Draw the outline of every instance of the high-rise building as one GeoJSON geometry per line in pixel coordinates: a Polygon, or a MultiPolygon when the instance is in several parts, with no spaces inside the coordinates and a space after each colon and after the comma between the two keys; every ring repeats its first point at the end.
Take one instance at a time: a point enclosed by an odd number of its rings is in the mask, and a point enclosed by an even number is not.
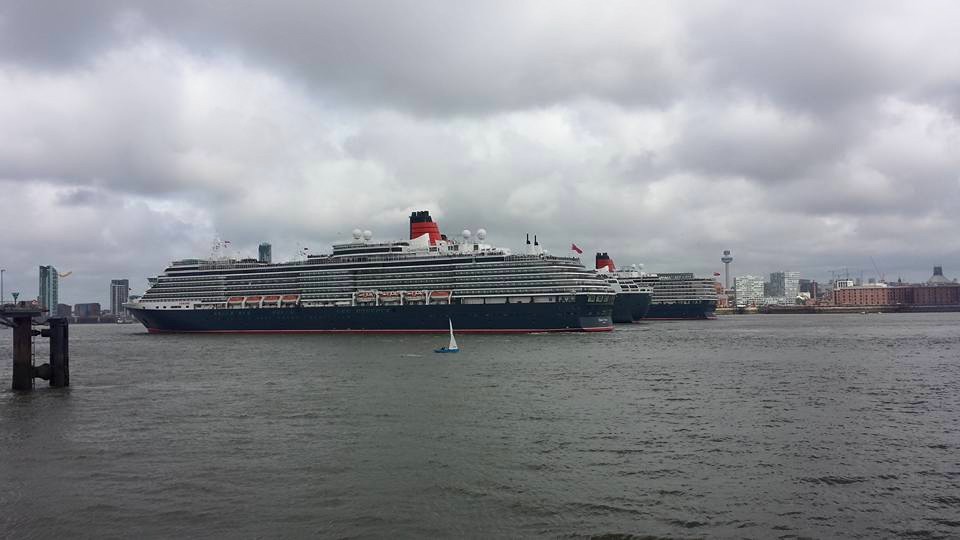
{"type": "Polygon", "coordinates": [[[272,262],[272,247],[270,243],[264,242],[259,244],[259,262],[268,264],[272,262]]]}
{"type": "Polygon", "coordinates": [[[757,305],[762,303],[764,299],[764,282],[762,278],[752,276],[747,276],[735,277],[735,297],[737,306],[744,306],[757,305]]]}
{"type": "Polygon", "coordinates": [[[59,297],[58,290],[58,276],[56,268],[51,265],[47,266],[39,266],[39,295],[38,300],[42,309],[48,309],[50,315],[55,315],[59,297]]]}
{"type": "Polygon", "coordinates": [[[770,274],[769,285],[766,292],[768,297],[785,297],[785,279],[784,272],[774,272],[770,274]]]}
{"type": "Polygon", "coordinates": [[[786,299],[788,303],[793,303],[799,294],[799,272],[795,271],[784,271],[783,295],[786,299]]]}
{"type": "Polygon", "coordinates": [[[774,272],[770,274],[770,283],[768,291],[768,297],[784,298],[787,303],[793,303],[800,291],[799,284],[799,272],[793,271],[783,271],[779,272],[774,272]]]}
{"type": "Polygon", "coordinates": [[[57,306],[55,315],[56,317],[67,318],[71,317],[72,313],[72,306],[65,304],[58,304],[57,306]]]}
{"type": "Polygon", "coordinates": [[[129,279],[115,279],[111,281],[110,289],[111,309],[112,316],[121,317],[125,317],[127,312],[123,305],[129,301],[129,279]]]}

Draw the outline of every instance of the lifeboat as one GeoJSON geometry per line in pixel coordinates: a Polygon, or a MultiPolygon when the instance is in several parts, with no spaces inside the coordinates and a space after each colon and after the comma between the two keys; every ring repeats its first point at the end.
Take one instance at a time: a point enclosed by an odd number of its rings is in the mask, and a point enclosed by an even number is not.
{"type": "Polygon", "coordinates": [[[434,303],[449,303],[451,295],[451,291],[433,291],[429,293],[430,301],[434,303]]]}
{"type": "Polygon", "coordinates": [[[406,291],[404,294],[404,298],[408,301],[424,301],[426,294],[422,291],[406,291]]]}
{"type": "Polygon", "coordinates": [[[294,304],[298,302],[300,297],[298,296],[300,295],[285,295],[281,297],[281,300],[283,304],[294,304]]]}
{"type": "Polygon", "coordinates": [[[356,302],[367,303],[372,302],[376,300],[376,293],[372,291],[360,291],[356,293],[356,302]]]}
{"type": "Polygon", "coordinates": [[[270,295],[272,296],[267,296],[263,297],[263,305],[267,305],[268,304],[273,305],[277,305],[279,302],[281,298],[279,295],[270,295]]]}
{"type": "Polygon", "coordinates": [[[387,292],[383,292],[379,294],[379,298],[381,302],[387,302],[385,303],[394,302],[400,302],[401,293],[393,291],[389,291],[387,292]]]}
{"type": "Polygon", "coordinates": [[[261,296],[249,296],[251,297],[246,297],[244,303],[246,306],[255,305],[259,305],[263,297],[261,296]]]}
{"type": "Polygon", "coordinates": [[[228,305],[231,304],[239,304],[243,303],[244,299],[243,297],[230,297],[228,300],[228,305]]]}

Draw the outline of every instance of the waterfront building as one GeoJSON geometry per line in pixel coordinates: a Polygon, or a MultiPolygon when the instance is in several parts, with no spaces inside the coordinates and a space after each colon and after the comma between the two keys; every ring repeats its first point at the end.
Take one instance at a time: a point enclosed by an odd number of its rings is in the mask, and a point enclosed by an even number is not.
{"type": "Polygon", "coordinates": [[[761,278],[748,275],[735,278],[735,297],[737,306],[746,306],[763,304],[764,296],[764,280],[761,278]]]}
{"type": "Polygon", "coordinates": [[[784,272],[774,272],[769,275],[769,280],[768,285],[765,289],[765,296],[770,297],[781,297],[785,296],[784,279],[784,272]]]}
{"type": "Polygon", "coordinates": [[[272,263],[272,247],[270,243],[264,242],[259,244],[259,254],[258,262],[268,264],[272,263]]]}
{"type": "Polygon", "coordinates": [[[960,284],[953,283],[938,285],[921,285],[913,287],[913,305],[960,305],[960,284]]]}
{"type": "Polygon", "coordinates": [[[912,285],[908,285],[879,283],[870,285],[836,287],[833,292],[834,304],[840,306],[870,306],[893,305],[938,306],[960,306],[960,283],[948,279],[943,276],[942,267],[935,267],[933,277],[925,283],[912,285]]]}
{"type": "Polygon", "coordinates": [[[849,286],[839,287],[834,290],[834,304],[840,306],[846,305],[867,306],[891,305],[911,303],[912,299],[911,287],[890,287],[883,284],[875,284],[864,286],[849,286]]]}
{"type": "Polygon", "coordinates": [[[715,281],[714,286],[714,290],[717,295],[717,308],[729,308],[730,306],[729,298],[724,284],[715,281]]]}
{"type": "Polygon", "coordinates": [[[51,314],[51,316],[55,315],[57,317],[65,318],[69,318],[72,314],[72,306],[65,304],[58,304],[56,308],[55,314],[51,314]]]}
{"type": "Polygon", "coordinates": [[[781,271],[779,272],[774,272],[770,274],[770,285],[767,296],[774,297],[781,297],[785,300],[781,303],[793,304],[800,291],[799,286],[800,279],[798,271],[781,271]]]}
{"type": "Polygon", "coordinates": [[[932,277],[928,279],[926,283],[930,285],[940,285],[945,284],[956,283],[956,281],[952,282],[943,275],[942,266],[934,266],[933,271],[932,277]]]}
{"type": "Polygon", "coordinates": [[[79,303],[74,306],[74,313],[77,318],[98,318],[101,314],[101,305],[98,303],[79,303]]]}
{"type": "Polygon", "coordinates": [[[129,279],[113,279],[110,285],[110,299],[111,297],[110,309],[111,313],[118,317],[125,317],[127,312],[123,305],[129,301],[129,279]]]}
{"type": "Polygon", "coordinates": [[[47,309],[50,313],[55,314],[59,296],[58,293],[58,276],[56,268],[51,265],[39,266],[39,294],[38,299],[41,309],[47,309]]]}
{"type": "Polygon", "coordinates": [[[810,298],[814,299],[818,297],[820,292],[819,285],[816,281],[807,279],[799,279],[798,281],[799,293],[808,293],[810,298]]]}

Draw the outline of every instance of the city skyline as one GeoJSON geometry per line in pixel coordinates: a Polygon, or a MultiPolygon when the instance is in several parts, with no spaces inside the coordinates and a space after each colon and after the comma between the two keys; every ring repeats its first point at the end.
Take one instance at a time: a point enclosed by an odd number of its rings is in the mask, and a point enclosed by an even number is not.
{"type": "Polygon", "coordinates": [[[303,245],[320,254],[356,227],[372,230],[376,238],[402,239],[409,211],[429,209],[447,233],[484,227],[492,243],[520,251],[527,231],[558,255],[574,242],[588,253],[606,251],[621,264],[642,263],[650,271],[722,272],[721,250],[735,252],[730,276],[792,269],[819,281],[845,267],[868,278],[876,265],[888,280],[923,281],[934,264],[960,276],[960,215],[960,103],[953,74],[960,71],[960,51],[953,22],[960,17],[957,3],[824,3],[646,2],[576,3],[502,3],[426,4],[418,2],[329,4],[303,1],[241,5],[107,1],[91,3],[13,2],[0,7],[0,188],[11,203],[4,207],[16,233],[0,237],[0,258],[7,290],[35,296],[36,266],[47,263],[74,274],[60,283],[65,302],[108,301],[102,286],[118,275],[128,277],[135,293],[172,260],[207,256],[213,237],[226,238],[242,255],[256,258],[259,242],[271,242],[274,260],[287,260],[303,245]]]}

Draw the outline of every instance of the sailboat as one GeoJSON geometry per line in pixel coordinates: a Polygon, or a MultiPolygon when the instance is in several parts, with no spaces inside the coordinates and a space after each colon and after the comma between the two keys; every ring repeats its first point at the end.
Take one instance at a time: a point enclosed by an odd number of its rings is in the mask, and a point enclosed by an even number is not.
{"type": "Polygon", "coordinates": [[[449,345],[435,350],[436,353],[455,353],[459,352],[459,348],[456,341],[454,336],[452,324],[452,320],[448,319],[449,325],[449,332],[450,336],[449,345]]]}

